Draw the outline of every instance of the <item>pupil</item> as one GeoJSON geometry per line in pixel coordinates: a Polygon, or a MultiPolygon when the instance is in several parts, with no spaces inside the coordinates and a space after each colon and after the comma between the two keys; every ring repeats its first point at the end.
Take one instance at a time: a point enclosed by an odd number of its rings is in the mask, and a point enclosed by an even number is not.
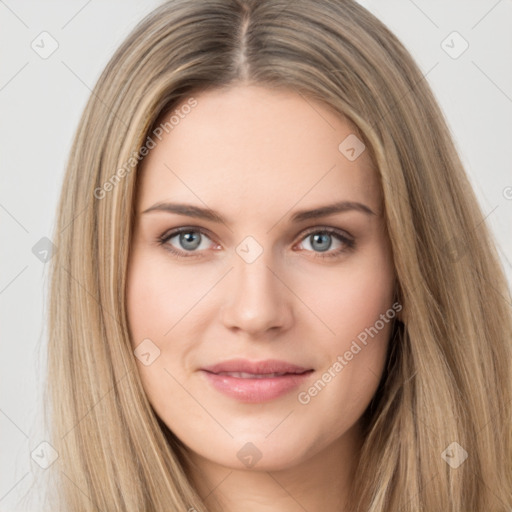
{"type": "Polygon", "coordinates": [[[315,234],[317,235],[313,235],[313,248],[317,242],[320,242],[320,246],[317,245],[316,248],[320,251],[325,251],[329,249],[331,245],[330,235],[328,234],[315,234]]]}

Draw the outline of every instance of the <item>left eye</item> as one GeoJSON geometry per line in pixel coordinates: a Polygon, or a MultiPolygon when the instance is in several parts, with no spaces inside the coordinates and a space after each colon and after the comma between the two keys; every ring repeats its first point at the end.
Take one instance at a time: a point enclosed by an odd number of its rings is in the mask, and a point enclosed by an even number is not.
{"type": "Polygon", "coordinates": [[[306,242],[306,250],[311,250],[316,253],[320,257],[326,257],[335,256],[345,251],[354,247],[354,240],[336,230],[328,229],[321,229],[323,230],[310,231],[302,240],[302,244],[306,242]],[[338,243],[338,248],[331,250],[333,243],[334,238],[338,243]]]}
{"type": "Polygon", "coordinates": [[[208,248],[208,244],[203,245],[204,239],[209,239],[206,234],[201,231],[194,229],[182,229],[163,236],[160,240],[162,244],[171,245],[169,249],[173,252],[185,251],[186,252],[196,252],[200,250],[208,248]],[[181,246],[177,247],[172,243],[173,239],[177,239],[177,243],[181,246]]]}

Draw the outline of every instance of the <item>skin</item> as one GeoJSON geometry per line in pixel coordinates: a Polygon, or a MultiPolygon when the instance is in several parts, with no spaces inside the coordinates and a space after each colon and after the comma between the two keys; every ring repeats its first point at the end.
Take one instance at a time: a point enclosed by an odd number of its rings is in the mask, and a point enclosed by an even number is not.
{"type": "Polygon", "coordinates": [[[148,153],[141,170],[128,275],[127,302],[133,349],[148,337],[161,353],[148,367],[137,361],[144,389],[157,414],[185,445],[193,464],[188,473],[209,506],[218,505],[225,511],[262,511],[345,510],[347,495],[362,441],[360,419],[375,392],[384,368],[392,323],[387,323],[307,405],[299,402],[298,393],[311,387],[364,330],[374,324],[393,304],[394,276],[390,246],[383,223],[381,190],[367,150],[350,162],[337,147],[354,129],[346,119],[319,103],[289,91],[250,85],[238,85],[196,94],[197,106],[148,153]],[[264,403],[244,403],[218,392],[204,377],[201,367],[234,358],[254,360],[277,359],[314,369],[304,386],[264,403]],[[141,212],[160,202],[185,203],[214,210],[226,218],[226,224],[163,211],[141,212]],[[311,209],[340,201],[359,202],[373,211],[373,215],[355,209],[293,223],[290,218],[299,210],[311,209]],[[326,253],[341,253],[327,259],[313,238],[323,228],[332,228],[354,241],[353,248],[333,236],[321,243],[333,243],[326,253]],[[161,246],[159,237],[181,226],[190,227],[202,244],[193,250],[176,235],[161,246]],[[250,264],[236,253],[237,246],[250,234],[264,251],[250,264]],[[236,455],[250,441],[262,455],[255,466],[249,469],[236,455]],[[170,246],[184,254],[180,259],[165,248],[170,246]]]}

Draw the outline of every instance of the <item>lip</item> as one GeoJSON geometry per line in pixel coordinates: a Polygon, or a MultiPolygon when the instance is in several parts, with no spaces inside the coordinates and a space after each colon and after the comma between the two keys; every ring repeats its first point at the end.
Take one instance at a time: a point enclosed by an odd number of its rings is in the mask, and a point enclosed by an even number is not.
{"type": "Polygon", "coordinates": [[[246,403],[254,403],[263,402],[275,399],[286,394],[304,383],[309,376],[314,370],[286,362],[277,360],[251,361],[243,359],[235,359],[218,363],[207,367],[201,368],[201,372],[212,386],[220,392],[230,397],[246,403]],[[255,375],[253,379],[249,374],[255,375]]]}

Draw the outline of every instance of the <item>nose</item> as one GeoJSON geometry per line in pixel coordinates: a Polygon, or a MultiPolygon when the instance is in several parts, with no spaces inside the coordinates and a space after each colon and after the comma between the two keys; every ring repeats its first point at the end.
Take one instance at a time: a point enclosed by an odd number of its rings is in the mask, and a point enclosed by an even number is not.
{"type": "Polygon", "coordinates": [[[242,331],[253,337],[261,336],[269,331],[281,332],[288,329],[293,321],[293,295],[284,283],[286,283],[285,277],[275,270],[270,258],[264,253],[254,262],[248,263],[234,254],[234,268],[227,277],[223,291],[225,299],[221,311],[221,319],[225,327],[233,331],[242,331]]]}

